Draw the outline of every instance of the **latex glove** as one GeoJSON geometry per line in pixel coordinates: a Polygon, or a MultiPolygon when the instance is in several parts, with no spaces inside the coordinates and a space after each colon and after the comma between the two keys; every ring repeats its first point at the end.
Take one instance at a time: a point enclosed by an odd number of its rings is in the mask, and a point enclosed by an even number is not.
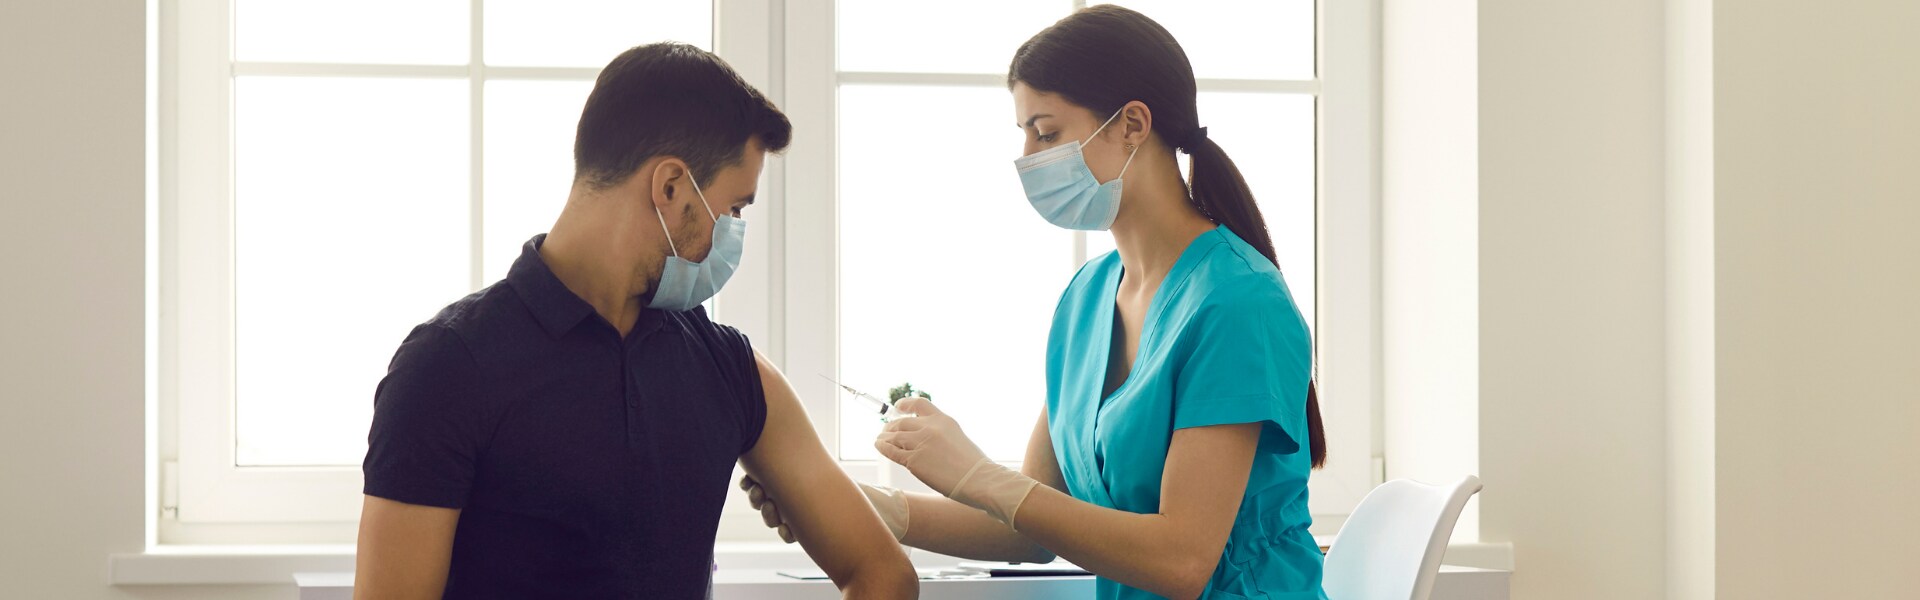
{"type": "Polygon", "coordinates": [[[957,501],[983,511],[1013,527],[1018,508],[1037,482],[1017,472],[990,461],[964,433],[956,421],[924,398],[910,397],[895,403],[896,410],[916,417],[889,421],[874,443],[882,455],[906,468],[929,487],[957,501]]]}
{"type": "MultiPolygon", "coordinates": [[[[892,488],[856,483],[860,488],[896,540],[903,540],[908,524],[908,514],[907,499],[902,491],[892,488]]],[[[763,488],[749,475],[743,475],[739,484],[747,495],[750,505],[761,512],[764,524],[774,529],[785,543],[792,543],[796,541],[781,515],[775,502],[767,496],[763,488]]]]}

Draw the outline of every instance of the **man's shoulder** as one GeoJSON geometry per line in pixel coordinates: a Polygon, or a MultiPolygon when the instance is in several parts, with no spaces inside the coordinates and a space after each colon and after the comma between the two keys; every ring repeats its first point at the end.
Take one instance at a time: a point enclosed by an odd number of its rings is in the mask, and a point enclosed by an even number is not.
{"type": "Polygon", "coordinates": [[[499,314],[495,306],[501,303],[502,296],[511,293],[502,285],[496,284],[470,294],[440,309],[431,317],[415,326],[402,343],[400,352],[396,354],[394,367],[399,367],[402,363],[430,359],[444,367],[450,362],[464,363],[470,366],[477,360],[472,341],[478,338],[484,339],[484,332],[492,315],[499,314]],[[465,357],[463,361],[446,361],[449,356],[465,357]]]}
{"type": "MultiPolygon", "coordinates": [[[[463,366],[477,375],[494,372],[501,366],[526,358],[526,353],[544,353],[550,347],[539,343],[547,337],[520,301],[515,290],[503,281],[472,293],[442,308],[431,317],[415,326],[404,343],[396,361],[410,354],[415,358],[423,358],[427,355],[452,355],[464,357],[463,366]],[[420,352],[405,352],[408,347],[414,348],[420,352]]],[[[453,366],[448,362],[440,362],[441,367],[453,366]]]]}
{"type": "Polygon", "coordinates": [[[683,332],[704,342],[715,352],[724,352],[732,356],[744,355],[749,357],[752,352],[751,340],[744,333],[734,327],[711,320],[703,305],[690,310],[667,313],[672,323],[683,332]]]}
{"type": "Polygon", "coordinates": [[[694,347],[700,347],[720,369],[721,379],[714,383],[731,392],[738,408],[732,414],[740,418],[742,437],[736,455],[744,456],[756,446],[767,424],[767,399],[763,379],[766,375],[761,369],[768,368],[757,360],[748,336],[734,327],[712,321],[702,306],[691,310],[669,313],[672,326],[677,327],[687,336],[695,339],[694,347]]]}
{"type": "Polygon", "coordinates": [[[504,317],[510,317],[514,314],[502,309],[518,306],[518,300],[513,288],[503,280],[476,291],[445,306],[421,325],[425,327],[432,327],[456,334],[463,338],[469,338],[496,324],[504,317]]]}

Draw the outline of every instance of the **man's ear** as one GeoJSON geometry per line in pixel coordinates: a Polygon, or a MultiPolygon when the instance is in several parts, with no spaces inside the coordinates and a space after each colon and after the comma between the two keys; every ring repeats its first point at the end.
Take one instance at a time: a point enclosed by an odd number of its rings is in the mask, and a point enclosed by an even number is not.
{"type": "Polygon", "coordinates": [[[673,157],[665,157],[657,162],[652,169],[650,181],[648,187],[649,198],[663,214],[676,202],[691,194],[689,180],[689,171],[684,161],[673,157]]]}

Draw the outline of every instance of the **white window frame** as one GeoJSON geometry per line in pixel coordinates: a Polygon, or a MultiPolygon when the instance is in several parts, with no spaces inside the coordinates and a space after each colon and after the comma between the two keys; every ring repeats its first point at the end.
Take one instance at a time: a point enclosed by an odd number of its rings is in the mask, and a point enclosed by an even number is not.
{"type": "MultiPolygon", "coordinates": [[[[473,289],[485,285],[482,260],[486,246],[500,241],[484,239],[483,182],[484,82],[504,80],[594,80],[599,68],[486,66],[479,59],[484,39],[483,1],[470,0],[469,65],[374,65],[235,62],[232,47],[232,3],[161,0],[161,177],[157,305],[160,316],[160,401],[163,425],[159,448],[162,525],[159,537],[166,542],[350,541],[361,503],[359,466],[237,467],[234,443],[233,159],[232,88],[235,75],[355,76],[465,79],[470,86],[470,276],[473,289]]],[[[716,0],[714,24],[714,48],[753,84],[767,86],[771,14],[768,0],[716,0]]],[[[767,247],[759,243],[726,297],[715,302],[716,313],[757,338],[766,334],[765,270],[767,247]]]]}
{"type": "MultiPolygon", "coordinates": [[[[235,467],[234,444],[231,88],[234,74],[422,76],[467,79],[472,86],[472,283],[481,286],[484,239],[481,221],[483,82],[490,79],[592,80],[598,69],[453,66],[324,66],[232,63],[231,3],[160,0],[160,173],[158,291],[160,441],[158,446],[161,543],[351,542],[361,500],[359,467],[235,467]]],[[[742,268],[716,301],[716,318],[741,329],[770,360],[788,373],[838,373],[837,89],[841,82],[1003,85],[1002,77],[838,72],[834,56],[834,0],[715,0],[713,49],[780,106],[794,122],[794,142],[785,154],[768,160],[761,183],[764,202],[749,215],[760,235],[749,236],[742,268]],[[819,248],[834,248],[832,260],[821,260],[819,248]]],[[[1201,80],[1201,90],[1258,90],[1318,95],[1318,357],[1331,461],[1314,475],[1312,496],[1317,530],[1331,531],[1379,478],[1378,155],[1378,0],[1320,1],[1317,82],[1201,80]]],[[[819,378],[793,377],[827,447],[838,449],[837,393],[819,378]]],[[[766,532],[752,511],[732,504],[722,517],[721,540],[765,539],[766,532]]],[[[861,480],[892,480],[877,461],[844,461],[847,470],[861,480]]],[[[476,58],[483,40],[482,0],[472,0],[470,43],[476,58]]]]}

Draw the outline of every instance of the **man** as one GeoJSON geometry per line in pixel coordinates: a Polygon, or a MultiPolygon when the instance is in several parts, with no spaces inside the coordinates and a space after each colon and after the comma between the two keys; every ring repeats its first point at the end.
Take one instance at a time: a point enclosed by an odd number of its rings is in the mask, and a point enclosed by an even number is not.
{"type": "Polygon", "coordinates": [[[783,151],[792,133],[788,119],[718,58],[689,45],[657,44],[629,49],[605,67],[584,107],[575,144],[576,177],[566,205],[550,233],[529,240],[504,280],[450,305],[403,341],[376,394],[357,559],[356,598],[637,598],[696,598],[710,593],[712,547],[735,461],[779,499],[792,533],[848,597],[896,598],[917,596],[917,580],[909,562],[869,504],[823,448],[788,382],[735,329],[710,322],[700,303],[721,287],[739,260],[743,208],[752,204],[765,153],[783,151]]]}

